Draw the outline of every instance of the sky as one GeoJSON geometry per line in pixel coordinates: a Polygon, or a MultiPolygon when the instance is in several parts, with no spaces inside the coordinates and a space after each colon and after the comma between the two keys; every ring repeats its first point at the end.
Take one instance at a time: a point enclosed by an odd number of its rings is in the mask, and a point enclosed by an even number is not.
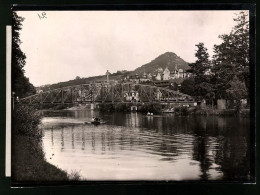
{"type": "Polygon", "coordinates": [[[112,73],[118,70],[133,70],[138,67],[151,61],[160,55],[166,52],[174,52],[183,59],[188,62],[195,62],[196,43],[203,42],[208,49],[210,56],[213,56],[213,46],[222,42],[218,35],[230,33],[235,23],[233,19],[239,11],[45,11],[44,19],[39,17],[43,11],[18,11],[17,14],[25,18],[20,35],[22,51],[26,54],[25,74],[34,86],[49,84],[75,79],[76,76],[83,77],[102,75],[108,70],[112,73]]]}

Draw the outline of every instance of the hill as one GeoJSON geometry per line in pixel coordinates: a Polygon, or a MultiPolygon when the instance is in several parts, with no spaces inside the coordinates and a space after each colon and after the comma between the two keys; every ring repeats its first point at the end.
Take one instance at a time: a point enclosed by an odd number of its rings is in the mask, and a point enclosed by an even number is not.
{"type": "MultiPolygon", "coordinates": [[[[117,71],[117,73],[110,74],[110,80],[119,80],[125,76],[127,75],[142,74],[145,72],[148,73],[157,73],[159,68],[160,69],[164,70],[167,66],[170,71],[174,71],[176,64],[178,69],[182,69],[186,70],[190,68],[189,67],[188,63],[174,53],[172,52],[167,52],[159,56],[150,62],[141,66],[133,71],[123,71],[125,72],[117,71]]],[[[56,83],[54,84],[41,86],[37,88],[42,90],[45,91],[49,90],[68,86],[77,85],[83,84],[95,81],[105,81],[106,79],[105,73],[104,75],[90,77],[84,78],[76,78],[76,79],[63,82],[56,83]]]]}
{"type": "Polygon", "coordinates": [[[141,66],[133,71],[138,74],[143,74],[144,72],[149,73],[156,73],[159,71],[157,70],[161,68],[164,70],[167,66],[169,70],[172,71],[175,69],[175,65],[177,65],[177,68],[186,70],[190,68],[189,67],[188,63],[174,53],[172,52],[167,52],[159,56],[150,62],[141,66]]]}

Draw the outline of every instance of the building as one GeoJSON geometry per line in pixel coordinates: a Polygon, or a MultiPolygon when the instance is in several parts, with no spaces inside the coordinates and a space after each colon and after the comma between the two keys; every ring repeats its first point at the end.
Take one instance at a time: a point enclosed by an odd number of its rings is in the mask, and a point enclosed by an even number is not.
{"type": "Polygon", "coordinates": [[[169,80],[171,78],[170,71],[168,68],[167,66],[163,72],[163,80],[169,80]]]}
{"type": "MultiPolygon", "coordinates": [[[[158,68],[157,70],[152,73],[151,72],[147,74],[145,71],[143,74],[141,74],[129,75],[125,75],[123,79],[122,78],[123,82],[143,83],[149,82],[160,81],[167,81],[177,79],[184,79],[190,77],[190,75],[186,70],[179,68],[178,70],[178,65],[175,65],[175,67],[173,71],[171,72],[169,68],[167,67],[163,70],[162,68],[158,68]]],[[[167,82],[163,82],[162,86],[163,85],[166,85],[167,82]]]]}
{"type": "Polygon", "coordinates": [[[107,69],[106,75],[107,83],[109,83],[109,77],[110,73],[107,69]]]}
{"type": "Polygon", "coordinates": [[[126,101],[137,102],[139,101],[139,93],[136,91],[132,90],[128,92],[125,92],[125,93],[124,97],[126,101]]]}
{"type": "Polygon", "coordinates": [[[144,72],[142,76],[141,75],[140,80],[141,84],[143,82],[148,82],[152,79],[149,79],[147,74],[144,72]]]}
{"type": "Polygon", "coordinates": [[[159,81],[162,80],[163,80],[163,73],[159,72],[156,74],[156,75],[155,79],[159,81]]]}

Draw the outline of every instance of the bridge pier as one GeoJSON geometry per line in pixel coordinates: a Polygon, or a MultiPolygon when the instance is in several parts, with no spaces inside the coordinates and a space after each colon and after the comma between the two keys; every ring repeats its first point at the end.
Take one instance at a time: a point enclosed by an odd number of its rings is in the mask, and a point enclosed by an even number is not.
{"type": "Polygon", "coordinates": [[[131,106],[131,111],[137,111],[138,109],[138,107],[136,106],[131,106]]]}

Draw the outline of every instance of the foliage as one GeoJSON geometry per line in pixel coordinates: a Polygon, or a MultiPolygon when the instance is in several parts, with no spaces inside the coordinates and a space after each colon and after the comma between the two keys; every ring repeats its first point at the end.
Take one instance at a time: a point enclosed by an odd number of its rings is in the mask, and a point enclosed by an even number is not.
{"type": "Polygon", "coordinates": [[[195,83],[193,78],[189,78],[185,80],[184,80],[181,85],[180,89],[180,93],[181,92],[188,95],[193,96],[195,95],[195,91],[194,87],[195,83]]]}
{"type": "Polygon", "coordinates": [[[138,111],[146,113],[149,112],[156,113],[160,113],[162,109],[162,105],[159,103],[145,103],[138,106],[138,111]]]}
{"type": "Polygon", "coordinates": [[[245,99],[247,96],[247,92],[246,88],[245,83],[239,80],[237,76],[235,76],[229,83],[229,87],[226,92],[227,94],[228,99],[236,100],[245,99]]]}
{"type": "Polygon", "coordinates": [[[40,113],[35,110],[34,108],[27,106],[17,105],[14,110],[14,130],[15,134],[24,135],[32,137],[38,137],[38,138],[42,136],[42,131],[39,127],[39,125],[41,121],[41,117],[40,113]]]}
{"type": "Polygon", "coordinates": [[[232,86],[230,84],[235,76],[242,82],[245,83],[247,93],[247,97],[249,101],[249,85],[250,81],[249,68],[249,23],[247,15],[243,12],[239,12],[241,13],[233,20],[237,22],[237,24],[232,30],[230,34],[220,35],[219,38],[221,38],[223,42],[219,45],[214,45],[214,51],[215,55],[213,56],[214,60],[213,59],[214,66],[213,70],[215,74],[217,91],[217,98],[226,98],[230,95],[226,92],[232,86]]]}
{"type": "Polygon", "coordinates": [[[191,64],[190,65],[191,69],[189,71],[193,76],[194,82],[193,95],[196,96],[201,97],[212,100],[215,98],[215,92],[214,85],[213,81],[214,81],[213,76],[209,71],[211,68],[211,63],[209,59],[209,55],[207,51],[207,48],[205,48],[204,43],[200,43],[196,45],[198,49],[197,50],[195,54],[197,58],[196,62],[191,64]]]}
{"type": "Polygon", "coordinates": [[[114,107],[113,103],[101,103],[103,104],[99,104],[99,110],[105,112],[111,112],[115,110],[114,107]]]}
{"type": "Polygon", "coordinates": [[[174,113],[177,115],[181,115],[185,116],[188,115],[189,111],[188,113],[188,108],[185,106],[179,106],[174,108],[174,113]]]}
{"type": "Polygon", "coordinates": [[[36,93],[36,91],[34,87],[29,81],[29,79],[25,77],[24,73],[24,69],[23,69],[26,63],[26,58],[25,54],[21,51],[20,47],[21,41],[19,37],[20,37],[20,33],[19,32],[22,28],[22,23],[24,20],[24,18],[20,17],[14,12],[13,13],[12,20],[13,24],[12,29],[12,83],[13,83],[12,87],[12,91],[14,91],[15,92],[17,96],[22,97],[28,96],[36,93]]]}
{"type": "Polygon", "coordinates": [[[126,112],[130,111],[130,105],[123,103],[116,103],[114,106],[115,111],[122,112],[122,111],[126,112]]]}
{"type": "Polygon", "coordinates": [[[72,170],[70,174],[67,174],[69,180],[72,181],[79,181],[81,177],[80,173],[78,172],[80,171],[72,170]]]}

